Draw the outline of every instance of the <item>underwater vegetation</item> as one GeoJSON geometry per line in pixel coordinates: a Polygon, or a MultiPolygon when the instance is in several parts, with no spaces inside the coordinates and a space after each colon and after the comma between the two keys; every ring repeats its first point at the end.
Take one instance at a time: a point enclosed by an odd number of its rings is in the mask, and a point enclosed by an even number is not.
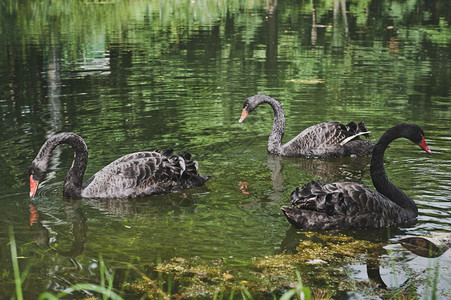
{"type": "Polygon", "coordinates": [[[381,244],[353,238],[342,234],[324,234],[308,232],[302,233],[303,239],[296,248],[295,253],[282,253],[253,259],[250,264],[237,268],[236,265],[231,266],[227,258],[209,261],[194,257],[187,259],[178,257],[156,264],[153,268],[163,282],[156,284],[147,280],[139,280],[127,283],[126,288],[127,292],[150,298],[157,297],[162,289],[169,292],[165,295],[171,295],[170,289],[178,291],[171,297],[180,298],[192,298],[233,297],[237,295],[250,295],[257,298],[264,297],[280,297],[291,289],[295,289],[299,282],[296,273],[300,274],[303,286],[310,287],[312,299],[329,299],[348,291],[363,291],[367,294],[389,294],[388,290],[381,290],[376,283],[367,281],[358,281],[349,276],[352,270],[342,266],[353,264],[359,264],[375,263],[367,260],[378,260],[379,256],[386,253],[381,244]]]}

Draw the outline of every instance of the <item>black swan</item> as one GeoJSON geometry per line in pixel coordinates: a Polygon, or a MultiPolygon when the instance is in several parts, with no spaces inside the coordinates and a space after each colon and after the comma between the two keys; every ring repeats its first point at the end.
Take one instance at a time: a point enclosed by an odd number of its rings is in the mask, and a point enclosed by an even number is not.
{"type": "Polygon", "coordinates": [[[377,192],[362,184],[353,182],[342,182],[325,184],[315,181],[310,182],[300,189],[296,188],[291,195],[291,206],[285,206],[281,208],[289,222],[295,227],[308,230],[335,230],[359,228],[378,228],[397,225],[413,220],[418,216],[418,210],[414,201],[388,179],[385,173],[383,159],[385,150],[393,140],[403,137],[408,139],[422,147],[428,154],[432,153],[425,142],[423,130],[415,124],[403,123],[391,128],[384,133],[376,144],[373,150],[370,167],[371,178],[377,192]]]}
{"type": "Polygon", "coordinates": [[[30,185],[30,197],[34,197],[38,188],[38,184],[42,179],[47,168],[51,153],[59,144],[68,144],[74,149],[74,160],[67,174],[63,187],[63,196],[70,198],[130,198],[147,196],[182,190],[203,185],[211,176],[198,174],[198,166],[197,161],[191,159],[191,155],[187,153],[172,155],[172,148],[159,152],[138,152],[126,155],[114,161],[96,173],[82,185],[88,158],[88,151],[84,140],[76,134],[71,132],[62,132],[52,136],[44,143],[36,157],[29,167],[30,185]]]}
{"type": "Polygon", "coordinates": [[[240,120],[240,124],[259,104],[268,103],[272,108],[274,112],[274,120],[272,130],[268,140],[267,149],[269,153],[286,156],[309,157],[321,158],[330,157],[355,156],[365,156],[370,155],[375,143],[370,141],[359,139],[360,135],[370,136],[363,122],[357,124],[353,121],[346,125],[339,122],[325,122],[311,126],[306,129],[290,141],[282,145],[282,141],[285,130],[285,116],[284,111],[280,103],[275,99],[266,95],[255,95],[245,100],[240,120]]]}

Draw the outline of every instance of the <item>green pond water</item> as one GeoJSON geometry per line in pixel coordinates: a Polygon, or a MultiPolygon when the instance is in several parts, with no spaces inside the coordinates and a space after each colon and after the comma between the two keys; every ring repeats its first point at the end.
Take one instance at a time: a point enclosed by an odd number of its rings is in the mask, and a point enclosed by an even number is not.
{"type": "MultiPolygon", "coordinates": [[[[232,297],[276,298],[296,284],[296,270],[310,289],[340,299],[405,296],[429,299],[451,298],[451,250],[433,258],[419,256],[400,245],[401,237],[451,234],[451,10],[449,1],[394,0],[338,1],[259,1],[255,0],[205,1],[17,1],[7,0],[0,3],[0,247],[0,298],[16,298],[10,231],[14,232],[24,299],[34,299],[46,291],[55,294],[77,283],[101,284],[103,265],[113,278],[113,290],[125,298],[195,298],[232,297]],[[262,105],[240,125],[238,121],[245,98],[261,92],[279,99],[287,113],[285,142],[309,126],[324,121],[365,121],[375,142],[387,128],[402,122],[415,122],[423,128],[432,156],[406,140],[396,140],[385,155],[387,176],[417,202],[420,214],[416,223],[397,228],[326,233],[297,231],[289,225],[279,207],[289,204],[291,191],[311,180],[360,182],[372,187],[369,171],[370,158],[307,159],[279,157],[267,153],[266,145],[274,117],[269,106],[262,105]],[[176,193],[139,199],[113,200],[70,200],[62,198],[62,184],[74,154],[68,146],[57,148],[36,198],[29,199],[28,167],[46,138],[59,131],[73,131],[84,138],[90,151],[86,179],[111,161],[127,153],[171,147],[177,152],[189,151],[199,163],[200,172],[214,176],[204,187],[176,193]]],[[[102,297],[86,289],[72,294],[69,298],[102,297]]]]}

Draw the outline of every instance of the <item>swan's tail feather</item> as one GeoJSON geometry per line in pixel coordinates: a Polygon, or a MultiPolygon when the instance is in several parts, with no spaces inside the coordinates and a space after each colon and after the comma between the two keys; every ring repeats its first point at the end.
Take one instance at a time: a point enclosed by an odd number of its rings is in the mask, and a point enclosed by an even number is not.
{"type": "Polygon", "coordinates": [[[178,155],[182,156],[185,160],[191,160],[192,155],[188,152],[184,152],[178,155]]]}
{"type": "Polygon", "coordinates": [[[366,127],[365,123],[363,121],[359,123],[358,124],[353,121],[352,121],[346,125],[347,130],[353,135],[357,136],[362,135],[363,135],[368,138],[370,137],[370,132],[366,127]]]}
{"type": "Polygon", "coordinates": [[[363,132],[368,133],[364,136],[368,138],[370,137],[370,132],[366,127],[365,123],[362,120],[358,125],[358,132],[363,132]]]}
{"type": "Polygon", "coordinates": [[[162,151],[161,152],[157,150],[157,152],[160,152],[163,156],[167,156],[168,157],[172,156],[173,150],[172,148],[168,148],[162,151]]]}
{"type": "Polygon", "coordinates": [[[192,155],[188,152],[184,152],[176,155],[172,154],[172,149],[168,149],[160,153],[163,155],[169,153],[170,155],[166,157],[172,167],[180,177],[184,175],[191,176],[195,175],[199,175],[198,172],[198,164],[196,160],[192,159],[192,155]]]}
{"type": "Polygon", "coordinates": [[[191,155],[189,152],[185,152],[178,155],[183,159],[185,166],[185,170],[188,176],[196,175],[200,175],[198,173],[198,164],[196,160],[191,159],[191,155]]]}
{"type": "Polygon", "coordinates": [[[359,123],[358,124],[352,121],[345,126],[347,131],[348,137],[347,137],[339,143],[342,146],[354,139],[357,138],[362,135],[369,139],[370,135],[370,131],[368,131],[364,122],[363,121],[359,123]]]}
{"type": "Polygon", "coordinates": [[[186,169],[186,165],[184,157],[179,155],[178,158],[178,164],[180,168],[180,176],[181,178],[186,169]]]}
{"type": "Polygon", "coordinates": [[[367,132],[361,132],[348,137],[341,141],[340,144],[342,146],[359,136],[361,135],[368,136],[369,136],[370,132],[369,131],[367,132]]]}
{"type": "Polygon", "coordinates": [[[186,173],[190,176],[195,175],[199,175],[198,172],[198,162],[195,160],[190,157],[192,157],[190,153],[189,152],[185,152],[179,155],[184,158],[185,166],[186,173]]]}
{"type": "Polygon", "coordinates": [[[288,206],[282,206],[281,209],[283,212],[288,221],[294,226],[297,227],[303,227],[298,225],[303,223],[304,222],[299,222],[298,217],[297,219],[295,211],[292,207],[288,206]]]}
{"type": "Polygon", "coordinates": [[[184,189],[185,188],[199,186],[205,183],[205,182],[212,177],[209,175],[202,175],[198,173],[198,163],[196,160],[192,159],[192,155],[188,152],[184,152],[177,154],[173,154],[173,149],[169,148],[159,152],[162,157],[167,163],[168,168],[166,170],[164,174],[166,177],[171,178],[175,182],[180,182],[184,189]]]}
{"type": "Polygon", "coordinates": [[[191,159],[191,154],[187,152],[185,153],[184,154],[186,167],[185,174],[187,178],[193,185],[198,186],[202,185],[208,180],[213,176],[207,174],[203,175],[198,172],[199,168],[197,160],[191,159]]]}
{"type": "Polygon", "coordinates": [[[319,218],[324,218],[323,214],[312,210],[300,210],[294,207],[288,206],[282,206],[281,209],[288,221],[295,227],[302,229],[321,229],[321,224],[314,222],[319,218]]]}

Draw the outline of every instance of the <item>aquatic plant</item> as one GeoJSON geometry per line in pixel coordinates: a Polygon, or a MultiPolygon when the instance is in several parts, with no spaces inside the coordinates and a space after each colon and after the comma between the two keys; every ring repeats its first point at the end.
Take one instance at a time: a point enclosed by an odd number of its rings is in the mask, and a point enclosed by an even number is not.
{"type": "MultiPolygon", "coordinates": [[[[398,288],[382,289],[369,282],[360,282],[353,279],[343,265],[368,259],[370,252],[379,258],[383,249],[381,244],[352,238],[343,234],[324,234],[304,232],[304,239],[300,241],[294,254],[284,253],[253,259],[251,263],[239,269],[231,268],[227,259],[221,259],[209,261],[198,257],[188,258],[175,257],[167,261],[161,261],[152,266],[152,276],[148,275],[132,264],[126,264],[127,272],[134,272],[140,278],[132,282],[125,281],[119,284],[123,287],[119,295],[115,290],[113,282],[114,272],[109,271],[101,254],[98,259],[99,277],[99,284],[85,283],[75,284],[56,294],[47,291],[41,294],[38,299],[60,299],[78,292],[91,292],[105,299],[123,299],[124,295],[156,299],[208,298],[213,299],[251,299],[271,296],[275,299],[330,299],[346,291],[359,291],[368,296],[377,295],[394,299],[417,298],[419,293],[415,290],[415,282],[421,279],[412,274],[409,281],[398,288]]],[[[21,274],[19,268],[16,244],[12,227],[9,227],[10,244],[17,300],[23,299],[22,285],[27,275],[27,269],[21,274]]],[[[429,272],[426,279],[430,282],[431,290],[423,291],[429,296],[436,298],[439,269],[437,264],[433,271],[429,272]]],[[[388,249],[388,264],[396,275],[396,259],[388,249]]]]}
{"type": "Polygon", "coordinates": [[[298,284],[292,289],[284,293],[280,299],[281,300],[287,300],[292,299],[293,296],[298,296],[300,299],[305,300],[309,300],[311,297],[311,292],[309,288],[303,286],[301,277],[299,271],[296,270],[296,274],[298,282],[298,284]]]}
{"type": "Polygon", "coordinates": [[[9,233],[10,243],[12,262],[14,274],[16,292],[16,296],[18,300],[22,300],[23,299],[22,288],[22,279],[20,275],[20,272],[18,262],[17,252],[15,239],[13,229],[10,225],[9,229],[9,233]]]}
{"type": "MultiPolygon", "coordinates": [[[[357,290],[356,283],[349,275],[343,264],[363,259],[367,253],[377,253],[382,249],[380,244],[359,240],[343,235],[326,235],[315,233],[305,233],[306,238],[298,244],[296,253],[292,254],[284,253],[262,257],[257,257],[240,268],[231,268],[227,259],[220,259],[212,261],[204,260],[198,257],[186,258],[176,257],[167,261],[159,262],[153,267],[162,283],[168,285],[169,281],[175,286],[179,296],[190,298],[214,297],[219,299],[241,295],[242,299],[265,297],[271,295],[275,298],[282,297],[285,293],[298,295],[302,290],[307,296],[306,284],[313,287],[308,290],[312,297],[329,298],[341,291],[357,290]]],[[[133,294],[148,297],[154,297],[157,293],[155,288],[156,284],[140,280],[126,284],[127,291],[133,294]]]]}
{"type": "MultiPolygon", "coordinates": [[[[89,291],[101,294],[103,299],[121,300],[124,299],[113,291],[113,275],[109,273],[103,260],[102,255],[99,255],[99,268],[101,281],[99,285],[88,283],[81,283],[73,285],[60,292],[55,295],[49,292],[44,292],[39,296],[39,300],[45,299],[54,300],[59,299],[78,291],[89,291]],[[107,282],[106,285],[105,278],[107,282]]],[[[15,283],[15,287],[17,300],[23,300],[22,284],[26,278],[28,272],[26,271],[20,274],[16,243],[12,226],[9,226],[9,232],[10,244],[12,261],[15,283]]]]}

